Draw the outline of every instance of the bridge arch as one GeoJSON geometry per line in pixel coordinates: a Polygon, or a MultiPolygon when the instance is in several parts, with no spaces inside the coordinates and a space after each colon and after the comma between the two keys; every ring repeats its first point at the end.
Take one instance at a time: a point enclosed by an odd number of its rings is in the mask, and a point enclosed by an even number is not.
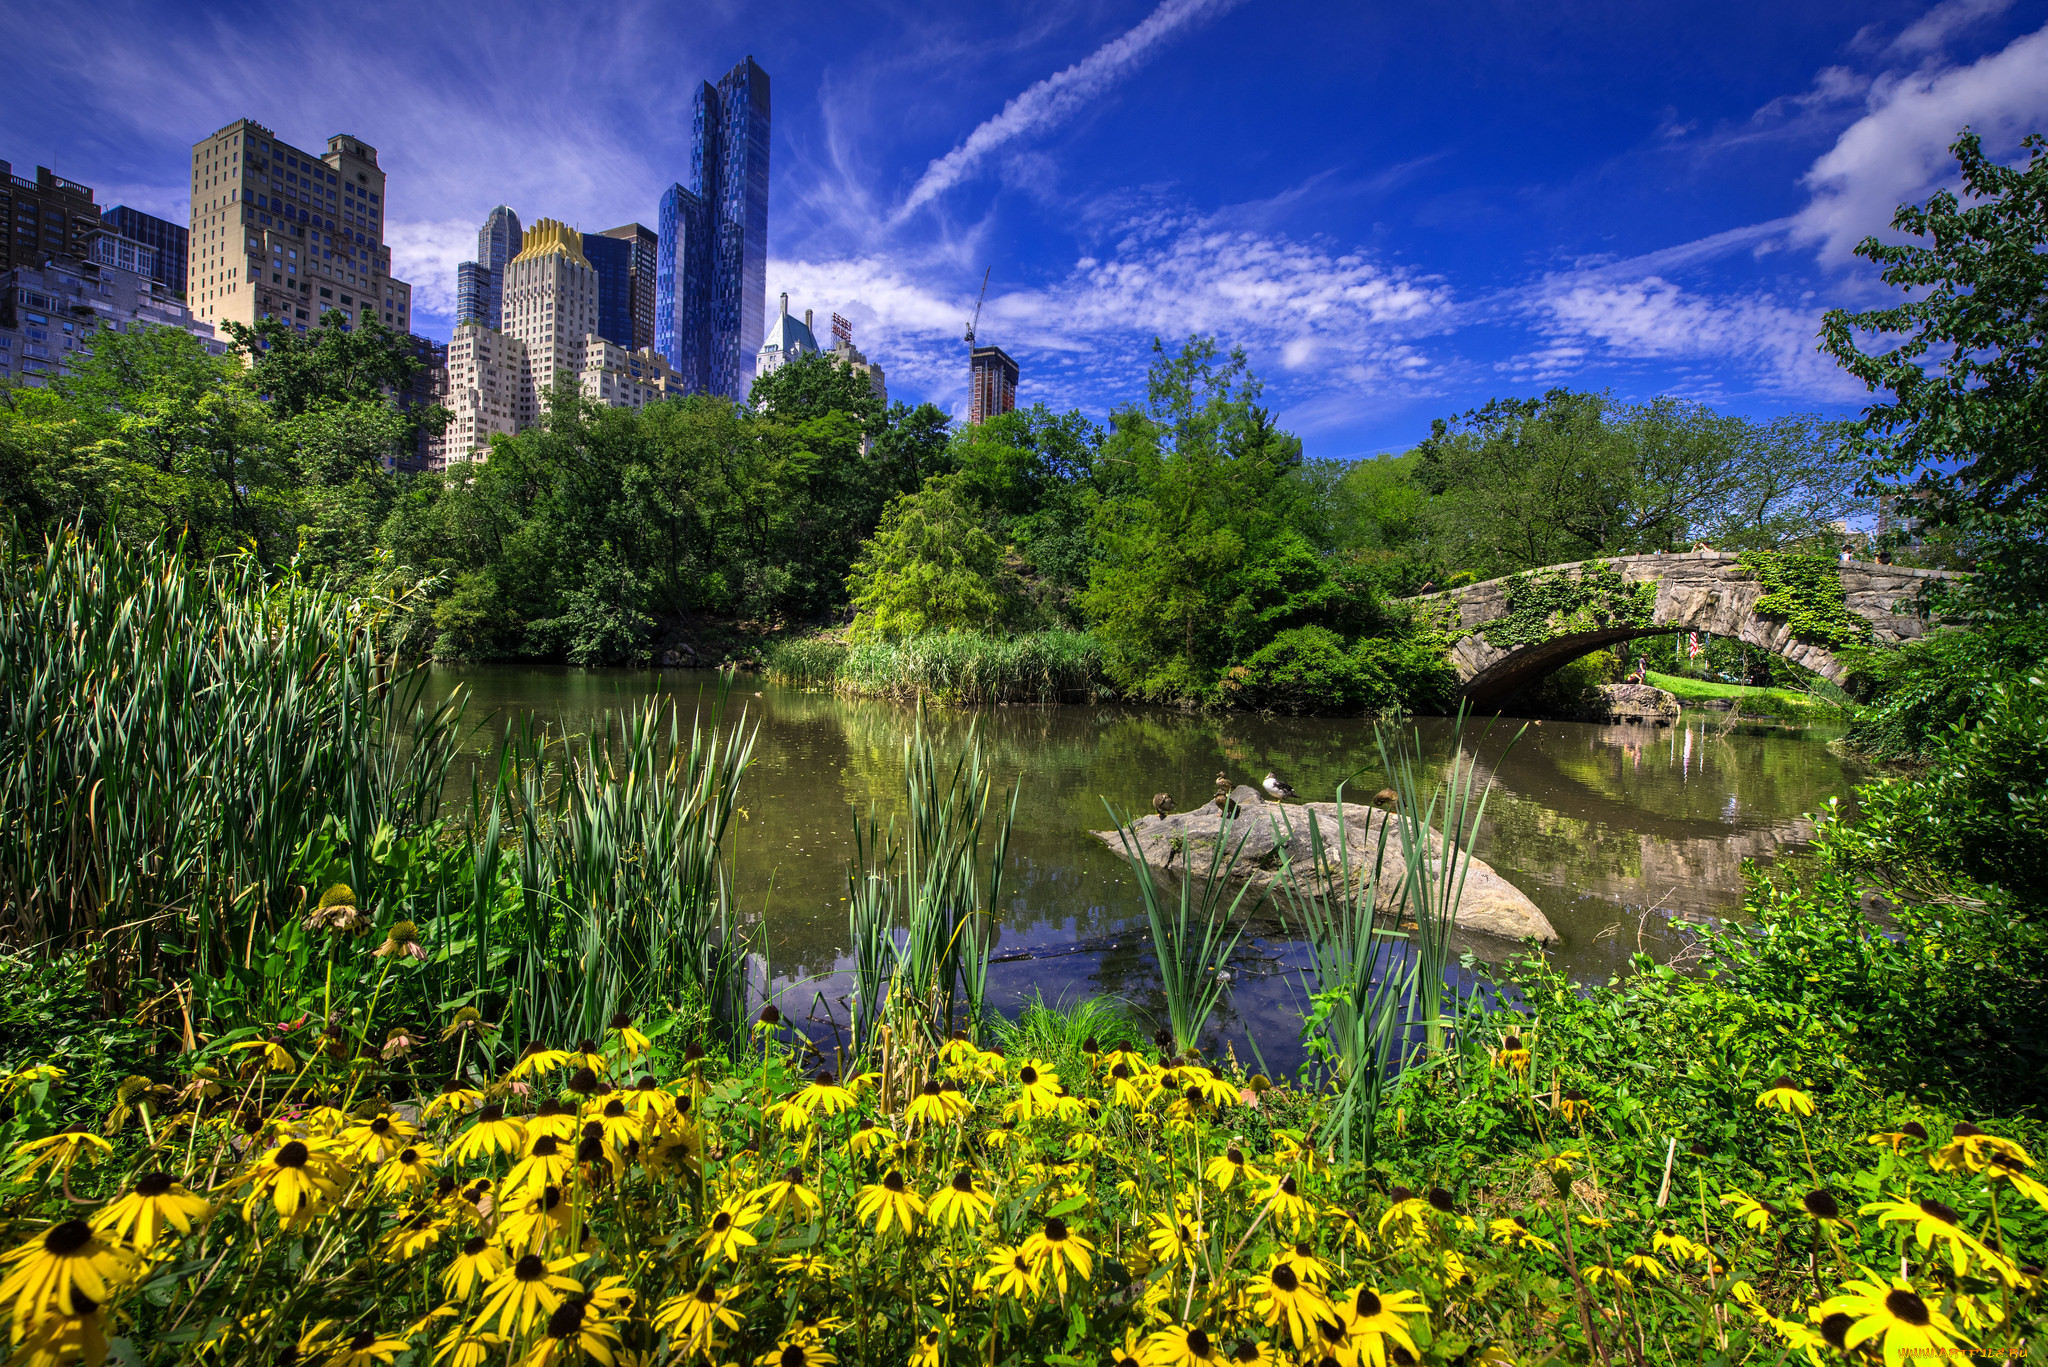
{"type": "Polygon", "coordinates": [[[1890,644],[1922,635],[1933,623],[1916,612],[1894,612],[1894,606],[1917,598],[1930,579],[1953,577],[1947,572],[1779,555],[1748,556],[1701,551],[1616,557],[1554,566],[1409,600],[1456,638],[1448,653],[1465,697],[1482,704],[1513,693],[1579,655],[1630,639],[1679,631],[1704,631],[1783,656],[1838,684],[1848,675],[1838,650],[1859,640],[1890,644]]]}

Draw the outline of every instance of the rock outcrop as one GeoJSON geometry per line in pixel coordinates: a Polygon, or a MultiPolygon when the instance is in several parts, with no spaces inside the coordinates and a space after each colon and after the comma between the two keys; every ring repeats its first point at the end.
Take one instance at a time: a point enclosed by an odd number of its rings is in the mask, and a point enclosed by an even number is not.
{"type": "MultiPolygon", "coordinates": [[[[1383,863],[1380,856],[1382,827],[1399,816],[1369,805],[1327,803],[1272,803],[1250,786],[1238,786],[1229,797],[1236,814],[1224,832],[1225,817],[1213,802],[1189,812],[1140,818],[1129,830],[1129,836],[1149,866],[1178,874],[1184,861],[1197,877],[1205,876],[1216,858],[1219,842],[1228,839],[1224,854],[1243,841],[1233,873],[1260,892],[1273,892],[1291,867],[1307,876],[1314,861],[1309,822],[1319,825],[1327,866],[1314,872],[1328,886],[1335,877],[1341,820],[1353,881],[1362,884],[1382,862],[1376,901],[1383,914],[1396,915],[1406,871],[1398,829],[1387,829],[1383,863]]],[[[1480,859],[1470,859],[1454,918],[1459,929],[1509,940],[1557,940],[1555,929],[1534,902],[1480,859]]],[[[1118,831],[1094,832],[1112,851],[1122,854],[1125,846],[1118,831]]],[[[1440,857],[1441,837],[1430,835],[1431,858],[1440,857]]]]}
{"type": "Polygon", "coordinates": [[[1648,684],[1619,683],[1598,686],[1594,697],[1579,711],[1578,718],[1589,722],[1606,723],[1624,722],[1669,725],[1676,721],[1680,713],[1680,704],[1675,694],[1648,684]]]}

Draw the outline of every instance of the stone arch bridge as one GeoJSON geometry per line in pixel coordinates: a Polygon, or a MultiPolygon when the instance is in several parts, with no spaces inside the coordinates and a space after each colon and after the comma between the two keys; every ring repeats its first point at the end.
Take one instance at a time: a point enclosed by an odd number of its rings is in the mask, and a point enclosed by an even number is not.
{"type": "Polygon", "coordinates": [[[1504,697],[1590,651],[1634,638],[1678,631],[1705,631],[1779,654],[1839,684],[1849,672],[1835,651],[1860,637],[1881,644],[1917,637],[1934,624],[1921,613],[1892,610],[1915,599],[1930,579],[1954,577],[1947,573],[1855,561],[1840,563],[1786,556],[1760,557],[1760,565],[1744,565],[1737,554],[1699,551],[1615,557],[1550,567],[1408,600],[1457,637],[1448,654],[1465,697],[1481,704],[1504,697]],[[1804,591],[1763,581],[1781,565],[1814,586],[1804,591]]]}

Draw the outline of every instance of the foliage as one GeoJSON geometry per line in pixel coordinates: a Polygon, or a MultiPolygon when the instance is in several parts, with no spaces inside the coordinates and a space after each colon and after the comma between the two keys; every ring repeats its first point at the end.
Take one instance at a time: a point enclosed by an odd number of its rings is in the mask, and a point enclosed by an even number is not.
{"type": "Polygon", "coordinates": [[[1503,583],[1504,613],[1481,631],[1485,641],[1498,648],[1541,644],[1559,637],[1618,629],[1649,627],[1654,614],[1656,586],[1653,582],[1630,582],[1606,562],[1597,559],[1571,569],[1551,569],[1509,576],[1503,583]]]}
{"type": "Polygon", "coordinates": [[[1404,708],[1434,710],[1446,706],[1455,693],[1455,677],[1434,640],[1427,636],[1363,637],[1349,644],[1327,627],[1310,626],[1286,629],[1240,665],[1230,668],[1219,689],[1221,698],[1232,705],[1289,713],[1348,713],[1389,711],[1404,708]]]}
{"type": "Polygon", "coordinates": [[[991,630],[1018,618],[1022,600],[1018,576],[1006,562],[1004,548],[978,523],[955,475],[932,479],[916,492],[899,496],[885,508],[874,536],[866,542],[848,574],[848,590],[857,613],[849,636],[856,641],[873,638],[888,640],[931,633],[991,630]]]}
{"type": "Polygon", "coordinates": [[[2048,320],[2040,305],[2048,283],[2048,137],[2025,138],[2026,165],[2006,167],[1985,154],[1980,137],[1966,128],[1952,145],[1964,194],[1940,190],[1923,205],[1900,205],[1890,226],[1914,240],[1889,244],[1873,236],[1858,244],[1856,255],[1881,266],[1884,281],[1908,293],[1904,303],[1861,312],[1833,309],[1824,316],[1821,348],[1880,397],[1854,427],[1850,453],[1869,463],[1871,490],[1892,498],[1903,536],[1949,527],[1960,533],[1979,570],[1963,594],[1976,611],[2002,617],[2026,617],[2048,601],[2048,558],[2042,555],[2048,488],[2048,320]],[[1864,351],[1861,336],[1898,341],[1884,350],[1864,351]]]}
{"type": "Polygon", "coordinates": [[[1852,722],[1847,742],[1858,752],[1883,761],[1912,761],[1922,757],[1958,724],[1966,725],[1981,715],[1998,683],[2024,674],[2048,657],[2048,622],[2030,620],[1989,623],[1971,630],[1941,629],[1892,649],[1863,651],[1854,658],[1871,694],[1852,722]]]}
{"type": "Polygon", "coordinates": [[[1822,557],[1747,550],[1738,557],[1738,564],[1756,575],[1765,593],[1755,603],[1754,612],[1786,622],[1795,640],[1839,650],[1869,643],[1873,635],[1869,622],[1847,607],[1838,564],[1822,557]]]}
{"type": "Polygon", "coordinates": [[[999,637],[968,632],[918,636],[898,641],[865,641],[848,647],[808,637],[776,645],[768,657],[768,672],[779,681],[806,687],[826,687],[850,696],[879,697],[910,701],[922,699],[967,706],[1019,703],[1088,702],[1109,694],[1100,647],[1088,634],[1057,630],[999,637]]]}

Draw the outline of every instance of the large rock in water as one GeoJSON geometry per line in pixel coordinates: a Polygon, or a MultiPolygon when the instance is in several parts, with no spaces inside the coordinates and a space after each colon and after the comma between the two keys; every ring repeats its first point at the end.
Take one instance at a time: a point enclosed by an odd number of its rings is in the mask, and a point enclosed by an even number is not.
{"type": "Polygon", "coordinates": [[[1652,685],[1636,683],[1602,684],[1580,712],[1581,719],[1596,722],[1635,722],[1664,726],[1676,721],[1680,713],[1680,704],[1675,694],[1652,685]]]}
{"type": "MultiPolygon", "coordinates": [[[[1328,887],[1335,878],[1341,818],[1354,882],[1364,883],[1380,856],[1380,833],[1390,814],[1376,807],[1354,804],[1335,803],[1271,803],[1250,786],[1238,786],[1231,795],[1239,814],[1230,824],[1229,845],[1244,842],[1234,872],[1259,892],[1272,893],[1289,866],[1307,875],[1313,858],[1309,821],[1320,827],[1327,866],[1317,872],[1328,887]]],[[[1470,859],[1454,918],[1459,929],[1512,940],[1556,941],[1557,933],[1539,907],[1482,860],[1470,859]]],[[[1212,802],[1190,812],[1142,817],[1130,828],[1131,837],[1149,866],[1177,873],[1182,858],[1197,877],[1206,875],[1215,856],[1224,817],[1212,802]]],[[[1394,914],[1406,871],[1397,828],[1388,832],[1376,901],[1382,913],[1394,914]]],[[[1113,852],[1125,852],[1119,831],[1094,832],[1113,852]]],[[[1441,836],[1429,836],[1432,859],[1441,855],[1441,836]]]]}

